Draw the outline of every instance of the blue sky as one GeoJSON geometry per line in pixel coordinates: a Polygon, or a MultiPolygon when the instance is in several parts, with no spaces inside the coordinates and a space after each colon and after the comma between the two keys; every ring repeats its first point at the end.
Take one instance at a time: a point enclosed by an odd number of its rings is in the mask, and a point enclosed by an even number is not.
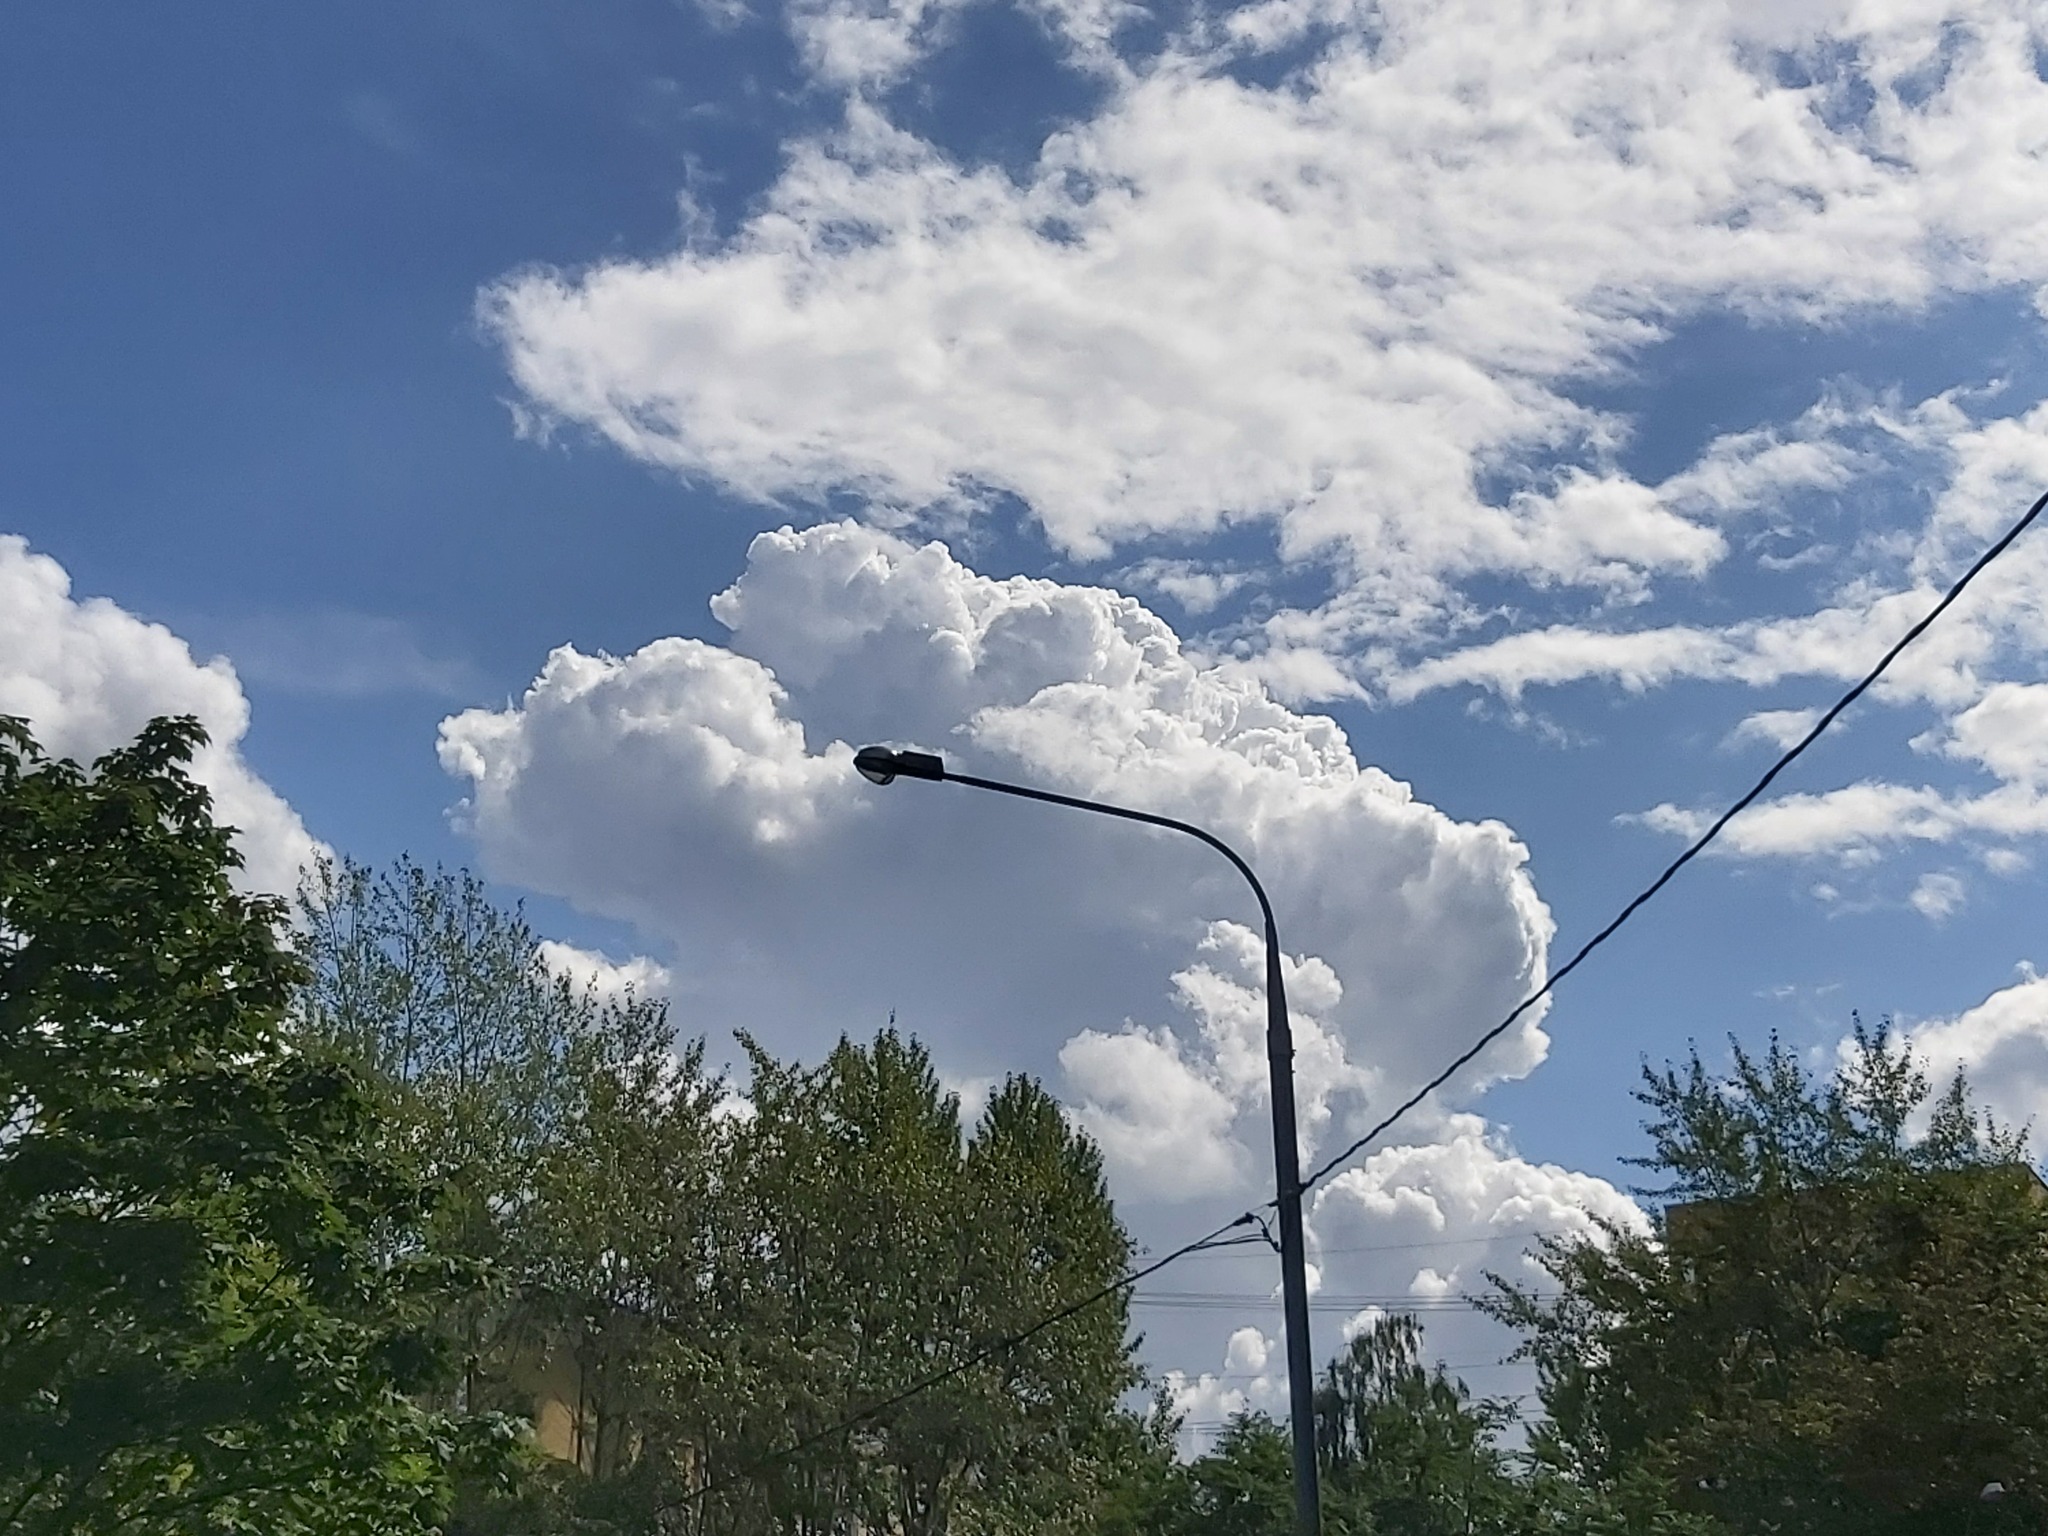
{"type": "MultiPolygon", "coordinates": [[[[1824,705],[2048,474],[2048,389],[2044,43],[2020,5],[1589,6],[1571,38],[1534,13],[1481,29],[1454,3],[1131,10],[1100,4],[423,4],[289,9],[220,2],[173,19],[146,5],[10,13],[1,23],[0,532],[18,535],[15,628],[0,615],[0,699],[78,752],[155,706],[224,709],[224,799],[356,856],[477,863],[565,942],[661,965],[686,1029],[748,1022],[795,1051],[901,1011],[966,1086],[1014,1067],[1043,1073],[1108,1144],[1140,1235],[1160,1241],[1257,1190],[1259,1087],[1233,1064],[1237,895],[1191,854],[849,787],[833,742],[911,740],[1014,775],[1210,817],[1252,846],[1305,958],[1330,1145],[1492,1019],[1536,971],[1546,904],[1564,954],[1677,849],[1683,816],[1731,799],[1769,759],[1770,712],[1824,705]],[[848,911],[854,881],[908,892],[886,922],[848,911]],[[145,643],[97,598],[186,642],[189,661],[145,643]],[[1356,777],[1374,767],[1413,788],[1408,810],[1356,777]]],[[[1857,1010],[1898,1015],[2020,1117],[2048,1087],[2048,1004],[2019,967],[2048,958],[2039,919],[2046,556],[2014,567],[1908,686],[1859,710],[1784,786],[1814,799],[1690,873],[1499,1054],[1324,1217],[1326,1243],[1441,1235],[1446,1257],[1332,1274],[1333,1292],[1425,1294],[1533,1208],[1568,1226],[1628,1182],[1638,1062],[1773,1030],[1824,1058],[1857,1010]]],[[[1271,1387],[1243,1339],[1191,1412],[1271,1387]]],[[[1216,1374],[1221,1332],[1163,1327],[1161,1364],[1216,1374]]]]}

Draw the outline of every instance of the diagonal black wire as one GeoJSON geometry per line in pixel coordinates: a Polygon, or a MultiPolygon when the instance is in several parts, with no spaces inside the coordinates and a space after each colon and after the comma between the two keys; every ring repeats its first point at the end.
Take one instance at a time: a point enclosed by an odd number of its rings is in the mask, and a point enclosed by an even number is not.
{"type": "MultiPolygon", "coordinates": [[[[1839,698],[1802,739],[1779,758],[1762,777],[1543,984],[1381,1122],[1301,1182],[1306,1191],[1391,1128],[1466,1065],[1568,976],[1697,856],[1841,715],[1879,680],[1895,659],[1927,630],[1961,595],[2048,507],[2046,493],[1952,585],[1933,609],[1902,636],[1866,676],[1839,698]]],[[[1009,1335],[824,1429],[753,1461],[745,1475],[760,1472],[874,1419],[918,1395],[960,1375],[1190,1255],[1212,1247],[1235,1246],[1246,1239],[1217,1240],[1241,1226],[1265,1226],[1256,1212],[1247,1212],[1209,1233],[1061,1308],[1016,1334],[1009,1335]]],[[[661,1507],[663,1511],[695,1502],[736,1485],[739,1474],[714,1481],[661,1507]]]]}
{"type": "Polygon", "coordinates": [[[1055,1311],[1021,1331],[996,1340],[972,1354],[804,1438],[759,1457],[741,1471],[710,1482],[688,1494],[659,1506],[658,1513],[701,1501],[712,1494],[732,1488],[740,1482],[883,1415],[907,1401],[1017,1347],[1047,1329],[1150,1277],[1182,1258],[1212,1247],[1233,1246],[1238,1240],[1217,1241],[1238,1228],[1260,1224],[1256,1213],[1246,1212],[1201,1238],[1189,1243],[1055,1311]]]}
{"type": "Polygon", "coordinates": [[[1929,613],[1911,627],[1867,674],[1835,702],[1804,737],[1777,759],[1758,781],[1544,983],[1382,1121],[1304,1179],[1300,1188],[1307,1190],[1380,1137],[1465,1066],[1600,947],[1698,855],[1788,767],[1808,749],[1835,720],[1878,681],[1896,659],[1956,601],[1972,582],[2026,531],[2048,505],[2048,494],[2043,495],[1955,582],[1929,613]]]}

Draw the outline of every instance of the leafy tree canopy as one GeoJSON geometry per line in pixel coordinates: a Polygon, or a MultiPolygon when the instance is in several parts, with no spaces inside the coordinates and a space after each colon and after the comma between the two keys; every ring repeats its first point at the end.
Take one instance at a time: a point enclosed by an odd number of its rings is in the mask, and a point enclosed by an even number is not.
{"type": "Polygon", "coordinates": [[[494,906],[474,879],[403,862],[379,874],[346,863],[319,871],[300,896],[309,979],[299,1002],[300,1028],[363,1067],[437,1198],[425,1229],[433,1252],[490,1267],[494,1288],[441,1315],[442,1333],[463,1361],[459,1402],[536,1413],[536,1367],[569,1394],[577,1475],[557,1475],[553,1494],[464,1502],[465,1529],[733,1533],[1093,1531],[1145,1454],[1142,1433],[1119,1401],[1136,1380],[1123,1298],[1112,1298],[844,1433],[833,1427],[1113,1280],[1127,1265],[1131,1246],[1111,1207],[1098,1154],[1036,1082],[1009,1079],[969,1128],[922,1045],[887,1029],[867,1044],[844,1040],[813,1068],[781,1061],[746,1038],[746,1096],[705,1070],[703,1040],[678,1040],[659,999],[602,996],[550,971],[520,914],[494,906]]]}
{"type": "Polygon", "coordinates": [[[343,1065],[295,1047],[283,1024],[302,969],[281,941],[281,904],[233,888],[239,856],[186,767],[205,734],[192,719],[160,720],[88,770],[44,756],[21,721],[0,718],[0,1528],[33,1534],[236,1531],[374,1536],[433,1529],[458,1466],[497,1474],[510,1427],[431,1414],[407,1395],[429,1383],[439,1362],[418,1319],[434,1278],[412,1238],[419,1193],[386,1154],[362,1082],[343,1065]]]}
{"type": "Polygon", "coordinates": [[[1549,1417],[1535,1443],[1546,1465],[1585,1488],[1660,1483],[1677,1503],[1734,1531],[1874,1535],[2041,1529],[2048,1504],[2048,1194],[2025,1162],[2023,1142],[1975,1114],[1960,1075],[1939,1093],[1902,1043],[1858,1023],[1851,1048],[1832,1072],[1816,1076],[1776,1040],[1760,1058],[1736,1047],[1731,1073],[1710,1073],[1695,1053],[1684,1067],[1644,1073],[1653,1169],[1670,1204],[1650,1237],[1614,1230],[1605,1243],[1546,1244],[1543,1262],[1563,1293],[1555,1300],[1503,1286],[1499,1314],[1527,1330],[1549,1417]]]}

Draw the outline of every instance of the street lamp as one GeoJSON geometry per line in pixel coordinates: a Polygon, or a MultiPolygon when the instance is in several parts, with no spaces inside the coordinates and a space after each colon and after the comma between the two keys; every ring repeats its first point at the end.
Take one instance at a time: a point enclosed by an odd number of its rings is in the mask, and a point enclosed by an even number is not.
{"type": "Polygon", "coordinates": [[[1281,953],[1273,911],[1265,891],[1245,859],[1218,838],[1200,827],[1151,813],[949,771],[938,755],[870,746],[855,753],[855,768],[872,783],[886,786],[898,778],[956,783],[1022,798],[1093,812],[1189,834],[1224,855],[1252,887],[1263,915],[1268,1013],[1267,1041],[1283,1284],[1283,1300],[1294,1460],[1297,1536],[1319,1536],[1320,1523],[1309,1321],[1292,1062],[1293,1048],[1282,974],[1281,953]]]}

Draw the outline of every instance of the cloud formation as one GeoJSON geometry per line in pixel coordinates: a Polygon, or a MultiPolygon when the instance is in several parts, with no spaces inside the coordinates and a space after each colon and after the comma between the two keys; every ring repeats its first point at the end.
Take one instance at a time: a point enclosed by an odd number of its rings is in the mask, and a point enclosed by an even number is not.
{"type": "MultiPolygon", "coordinates": [[[[1518,1341],[1470,1304],[1490,1291],[1489,1274],[1540,1288],[1550,1282],[1530,1256],[1542,1237],[1604,1242],[1603,1222],[1624,1230],[1645,1231],[1645,1215],[1629,1197],[1601,1178],[1521,1158],[1475,1114],[1450,1115],[1432,1141],[1381,1149],[1317,1190],[1307,1215],[1316,1277],[1312,1329],[1325,1355],[1379,1316],[1411,1310],[1425,1323],[1429,1351],[1482,1396],[1518,1398],[1534,1386],[1533,1368],[1506,1360],[1518,1341]]],[[[1286,1379],[1276,1301],[1259,1308],[1250,1289],[1262,1274],[1259,1262],[1220,1258],[1198,1273],[1159,1281],[1158,1288],[1213,1293],[1224,1285],[1240,1286],[1259,1325],[1242,1327],[1228,1339],[1218,1371],[1168,1373],[1166,1382],[1175,1405],[1192,1423],[1213,1427],[1243,1408],[1285,1412],[1286,1379]]]]}
{"type": "Polygon", "coordinates": [[[217,817],[238,829],[237,845],[246,860],[244,882],[254,889],[283,893],[295,889],[299,870],[321,849],[289,805],[245,763],[238,749],[249,725],[249,707],[233,668],[223,657],[200,664],[183,641],[162,625],[142,621],[105,598],[73,599],[68,575],[55,559],[34,553],[22,538],[0,534],[0,712],[25,718],[50,754],[87,761],[131,739],[153,716],[191,713],[205,723],[211,738],[193,763],[194,776],[213,793],[217,817]]]}
{"type": "Polygon", "coordinates": [[[615,961],[606,954],[548,938],[537,944],[539,958],[552,975],[566,976],[575,986],[586,989],[604,1001],[621,1001],[630,995],[644,1000],[665,995],[671,980],[668,970],[644,955],[634,955],[623,961],[615,961]]]}
{"type": "Polygon", "coordinates": [[[1967,1073],[1975,1100],[2010,1128],[2034,1127],[2037,1145],[2044,1111],[2048,1111],[2048,978],[2023,965],[2022,979],[1952,1018],[1926,1020],[1907,1029],[1906,1038],[1923,1057],[1939,1087],[1958,1069],[1967,1073]]]}
{"type": "Polygon", "coordinates": [[[1287,558],[1328,561],[1340,593],[1321,618],[1323,644],[1404,631],[1474,575],[1630,593],[1654,575],[1698,576],[1727,555],[1726,520],[1786,485],[1838,484],[1845,466],[1821,444],[1732,442],[1677,484],[1646,488],[1611,468],[1619,425],[1572,399],[1681,316],[1712,308],[1809,318],[1921,306],[1934,294],[2048,280],[2048,92],[2035,68],[2042,23],[2018,1],[1655,6],[1607,0],[1562,11],[1454,1],[1267,0],[1194,27],[1149,62],[1126,61],[1100,114],[1052,137],[1022,176],[966,167],[892,123],[857,82],[906,68],[942,7],[797,8],[799,36],[821,16],[847,41],[813,51],[820,78],[853,88],[841,127],[791,145],[785,173],[738,229],[653,260],[611,260],[574,274],[529,270],[492,288],[483,311],[532,407],[594,429],[634,455],[764,502],[860,495],[882,519],[973,516],[1017,497],[1061,549],[1088,558],[1152,537],[1201,538],[1236,524],[1269,527],[1287,558]],[[1247,82],[1282,53],[1306,57],[1270,86],[1247,82]]]}
{"type": "MultiPolygon", "coordinates": [[[[1275,896],[1296,994],[1304,1136],[1317,1140],[1440,1066],[1444,1045],[1491,1022],[1540,978],[1551,923],[1505,826],[1454,822],[1357,757],[1334,721],[1289,710],[1243,673],[1194,659],[1157,615],[1109,590],[977,575],[944,549],[845,522],[760,535],[740,581],[713,601],[731,644],[662,639],[623,659],[557,650],[523,698],[507,710],[469,710],[443,722],[441,760],[469,789],[461,814],[490,873],[635,923],[675,948],[673,988],[685,1022],[770,1025],[779,1038],[874,1027],[890,1009],[956,1053],[948,1069],[967,1075],[1020,1064],[1061,1071],[1121,1177],[1155,1194],[1224,1198],[1257,1179],[1263,1133],[1241,1142],[1239,1119],[1263,1110],[1265,1081],[1259,944],[1241,921],[1252,901],[1229,866],[1194,841],[941,786],[904,783],[879,791],[851,772],[851,746],[877,738],[939,750],[967,769],[1181,816],[1213,829],[1250,857],[1275,896]]],[[[1533,1068],[1547,1044],[1534,1019],[1490,1048],[1456,1092],[1533,1068]]]]}
{"type": "MultiPolygon", "coordinates": [[[[1480,687],[1518,704],[1531,689],[1598,680],[1637,693],[1689,678],[1766,688],[1799,678],[1839,685],[1859,678],[1939,602],[1948,584],[2048,485],[2048,405],[1977,422],[1944,395],[1905,411],[1883,406],[1821,412],[1827,433],[1877,428],[1894,440],[1892,460],[1861,448],[1844,453],[1862,475],[1912,464],[1936,484],[1924,514],[1904,527],[1881,524],[1866,532],[1824,605],[1805,613],[1708,626],[1673,624],[1629,628],[1572,623],[1525,629],[1440,653],[1385,673],[1386,697],[1402,703],[1445,688],[1480,687]]],[[[2034,679],[2048,653],[2048,533],[2038,529],[2013,545],[1892,667],[1870,696],[1877,703],[1930,712],[1935,723],[1912,740],[1927,755],[1980,770],[1939,783],[1870,778],[1825,791],[1779,794],[1731,823],[1716,851],[1727,856],[1813,858],[1864,864],[1902,847],[1970,842],[1989,867],[2021,856],[2011,846],[2048,834],[2048,761],[2039,747],[2048,691],[2034,679]]],[[[1761,711],[1742,720],[1727,743],[1789,747],[1819,716],[1812,707],[1761,711]]],[[[1713,821],[1720,806],[1662,804],[1629,818],[1674,836],[1694,837],[1713,821]]],[[[1963,897],[1953,875],[1909,898],[1928,917],[1944,917],[1963,897]]]]}
{"type": "MultiPolygon", "coordinates": [[[[1136,548],[1121,578],[1203,614],[1264,582],[1246,567],[1246,534],[1277,544],[1291,596],[1216,614],[1239,661],[1287,700],[1367,696],[1400,705],[1443,690],[1484,688],[1518,704],[1528,690],[1597,680],[1639,693],[1691,678],[1756,687],[1858,676],[2048,475],[2048,406],[1993,415],[1996,389],[1907,403],[1828,391],[1796,420],[1720,435],[1678,472],[1645,484],[1616,467],[1630,425],[1579,402],[1684,317],[1718,312],[1815,322],[1918,312],[1937,296],[2047,283],[2048,27],[2017,0],[1656,7],[1606,0],[1565,13],[1480,7],[1475,0],[1266,0],[1190,26],[1154,57],[1116,57],[1116,9],[1044,7],[1035,13],[1108,88],[1098,115],[1053,135],[1022,171],[966,166],[891,121],[876,91],[942,43],[955,3],[855,8],[820,0],[788,12],[819,81],[848,93],[841,125],[792,144],[784,174],[739,226],[659,258],[513,275],[483,296],[483,312],[531,409],[593,429],[636,456],[766,504],[858,497],[880,526],[948,525],[1023,509],[1063,552],[1086,562],[1136,548]],[[1757,573],[1827,566],[1815,608],[1712,622],[1634,621],[1659,583],[1695,584],[1737,556],[1757,573]],[[1830,546],[1808,514],[1843,496],[1900,498],[1911,527],[1877,522],[1830,546]],[[1502,578],[1531,600],[1502,607],[1502,578]]],[[[1732,830],[1727,853],[1862,859],[1911,842],[2027,840],[2048,827],[2033,782],[1956,734],[1954,751],[1999,779],[1991,790],[1881,781],[1773,803],[1732,830]]],[[[2048,553],[2036,539],[1900,662],[1876,697],[1927,706],[1949,724],[2048,652],[2048,553]]],[[[1702,823],[1703,810],[1662,804],[1641,819],[1674,832],[1702,823]]],[[[1744,736],[1782,735],[1798,711],[1759,714],[1744,736]]]]}
{"type": "MultiPolygon", "coordinates": [[[[677,986],[713,1016],[944,1019],[969,1077],[1038,1053],[1130,1192],[1152,1202],[1218,1197],[1258,1184],[1257,966],[1240,892],[1200,854],[914,785],[876,795],[847,774],[849,749],[872,738],[935,749],[991,772],[1195,817],[1246,848],[1275,888],[1297,984],[1305,1137],[1326,1141],[1423,1075],[1437,1043],[1490,1023],[1540,971],[1549,926],[1505,828],[1459,826],[1368,767],[1305,702],[1604,684],[1639,693],[1691,678],[1753,688],[1855,677],[1923,612],[2048,464],[2048,417],[1981,394],[1908,403],[1827,393],[1798,419],[1717,437],[1676,473],[1641,481],[1621,467],[1631,424],[1583,402],[1686,319],[1703,315],[1828,322],[1920,315],[1935,298],[2048,283],[2048,91],[2038,67],[2048,30],[2020,0],[1502,8],[1472,0],[1270,0],[1199,18],[1146,58],[1116,55],[1120,8],[1082,0],[1029,7],[1106,86],[1104,105],[1019,168],[971,167],[902,128],[885,104],[970,0],[796,0],[786,17],[812,79],[846,99],[838,125],[788,145],[780,179],[723,233],[699,221],[674,253],[512,275],[480,300],[533,420],[586,427],[639,459],[776,509],[860,504],[866,522],[765,535],[716,609],[730,643],[663,641],[622,659],[558,651],[519,705],[448,720],[442,761],[472,787],[464,813],[493,871],[633,921],[678,947],[677,986]],[[1222,625],[1188,644],[1131,597],[1067,583],[987,580],[904,535],[1012,519],[1020,507],[1061,554],[1222,625]],[[1730,569],[1800,578],[1791,613],[1701,601],[1676,617],[1648,605],[1730,569]],[[1882,491],[1882,516],[1850,521],[1839,504],[1882,491]]],[[[1878,696],[1934,718],[1922,744],[1951,783],[1868,781],[1771,802],[1730,829],[1727,852],[1868,863],[1905,844],[1965,844],[1990,869],[2048,826],[2020,662],[2048,655],[2048,557],[2029,549],[1904,662],[1878,696]]],[[[1494,1242],[1489,1199],[1629,1214],[1611,1187],[1529,1165],[1439,1104],[1421,1147],[1330,1194],[1326,1221],[1396,1226],[1433,1202],[1440,1218],[1394,1295],[1463,1285],[1456,1244],[1494,1242]]],[[[1812,716],[1795,701],[1749,715],[1728,746],[1782,746],[1812,716]]],[[[1959,873],[1932,871],[1905,900],[1938,921],[1970,900],[1959,873]]],[[[1533,1024],[1482,1064],[1492,1077],[1528,1071],[1543,1051],[1533,1024]]],[[[1637,818],[1665,833],[1696,832],[1708,811],[1664,803],[1637,818]]],[[[1265,1334],[1235,1335],[1234,1372],[1259,1376],[1265,1334]]]]}

